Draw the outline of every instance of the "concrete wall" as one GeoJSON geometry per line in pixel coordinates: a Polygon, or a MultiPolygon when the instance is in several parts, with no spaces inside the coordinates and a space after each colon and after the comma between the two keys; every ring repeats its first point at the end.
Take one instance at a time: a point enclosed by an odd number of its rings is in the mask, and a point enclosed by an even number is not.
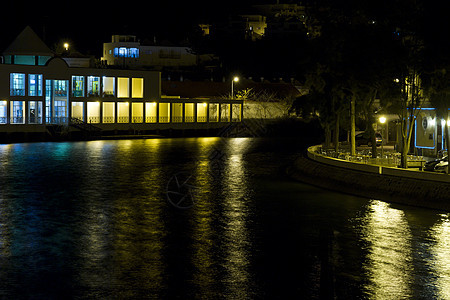
{"type": "Polygon", "coordinates": [[[437,209],[450,210],[450,176],[438,174],[393,168],[388,168],[356,163],[350,163],[340,160],[329,158],[313,152],[315,148],[310,148],[308,152],[308,157],[302,157],[296,160],[293,166],[288,169],[288,173],[294,178],[316,186],[356,195],[367,198],[371,198],[380,199],[385,201],[425,207],[437,209]]]}
{"type": "Polygon", "coordinates": [[[313,146],[308,149],[308,157],[316,161],[330,165],[342,168],[350,169],[370,173],[375,173],[398,177],[405,178],[405,177],[413,179],[421,180],[425,180],[450,183],[450,176],[438,173],[426,172],[418,171],[409,169],[405,169],[388,167],[384,167],[376,165],[366,164],[362,163],[350,162],[344,160],[332,158],[324,155],[319,154],[315,152],[318,146],[313,146]]]}

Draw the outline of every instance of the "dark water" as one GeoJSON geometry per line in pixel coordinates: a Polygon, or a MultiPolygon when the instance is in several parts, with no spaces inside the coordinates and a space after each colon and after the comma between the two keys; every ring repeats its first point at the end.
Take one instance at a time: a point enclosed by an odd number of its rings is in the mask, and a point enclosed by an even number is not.
{"type": "Polygon", "coordinates": [[[192,138],[0,145],[0,298],[9,299],[116,298],[180,298],[184,299],[315,298],[330,296],[342,299],[450,299],[450,217],[448,213],[392,204],[330,192],[292,181],[284,175],[284,168],[302,147],[298,141],[285,139],[273,140],[249,138],[192,138]],[[193,207],[178,209],[174,205],[193,207]]]}

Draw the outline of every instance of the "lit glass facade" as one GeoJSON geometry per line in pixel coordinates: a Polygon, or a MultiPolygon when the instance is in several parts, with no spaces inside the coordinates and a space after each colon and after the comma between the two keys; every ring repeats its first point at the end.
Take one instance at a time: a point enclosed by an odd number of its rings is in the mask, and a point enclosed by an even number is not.
{"type": "Polygon", "coordinates": [[[84,76],[72,76],[72,96],[75,97],[84,97],[84,85],[85,87],[84,81],[84,76]]]}
{"type": "MultiPolygon", "coordinates": [[[[108,71],[104,72],[105,76],[99,72],[89,74],[86,70],[76,69],[80,74],[74,75],[46,73],[37,74],[35,69],[29,73],[23,72],[9,72],[9,87],[10,95],[3,98],[6,100],[0,100],[0,124],[67,124],[80,121],[92,124],[143,124],[179,124],[189,123],[191,127],[196,123],[241,121],[242,104],[231,104],[237,101],[216,101],[186,100],[177,98],[171,99],[161,99],[157,97],[148,97],[153,94],[151,89],[158,91],[159,87],[155,85],[141,72],[127,74],[127,72],[108,71]],[[60,77],[65,79],[52,79],[60,77]]],[[[159,80],[156,75],[154,80],[159,80]]]]}
{"type": "Polygon", "coordinates": [[[42,96],[42,92],[43,78],[42,74],[29,74],[28,77],[29,78],[28,83],[28,95],[31,96],[42,96]]]}
{"type": "Polygon", "coordinates": [[[135,58],[139,58],[139,49],[137,48],[118,47],[117,47],[115,48],[114,49],[114,57],[118,57],[135,58]]]}
{"type": "Polygon", "coordinates": [[[87,79],[87,93],[88,97],[96,97],[100,96],[100,77],[96,76],[88,76],[87,79]]]}
{"type": "Polygon", "coordinates": [[[11,73],[10,76],[10,96],[25,96],[25,74],[21,73],[11,73]]]}

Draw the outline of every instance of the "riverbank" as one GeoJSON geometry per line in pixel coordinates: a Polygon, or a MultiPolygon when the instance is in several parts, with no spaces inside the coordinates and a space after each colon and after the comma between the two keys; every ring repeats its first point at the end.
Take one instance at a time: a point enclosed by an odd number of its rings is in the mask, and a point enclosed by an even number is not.
{"type": "Polygon", "coordinates": [[[396,175],[381,174],[374,172],[369,172],[361,168],[361,170],[346,168],[339,166],[334,166],[323,162],[319,162],[304,156],[299,158],[288,168],[287,173],[293,178],[300,181],[323,188],[368,198],[428,208],[450,211],[450,183],[443,181],[439,181],[421,178],[419,177],[415,178],[396,175]]]}
{"type": "Polygon", "coordinates": [[[175,128],[141,129],[111,130],[85,131],[67,126],[50,126],[47,128],[43,127],[39,130],[31,131],[0,131],[0,143],[41,142],[76,141],[110,139],[133,139],[156,138],[187,137],[291,137],[300,138],[307,144],[312,144],[320,142],[323,138],[323,132],[320,126],[317,122],[311,122],[307,123],[295,118],[290,118],[267,119],[245,119],[241,122],[234,122],[223,124],[223,126],[206,126],[207,124],[201,128],[183,128],[179,127],[175,128]]]}

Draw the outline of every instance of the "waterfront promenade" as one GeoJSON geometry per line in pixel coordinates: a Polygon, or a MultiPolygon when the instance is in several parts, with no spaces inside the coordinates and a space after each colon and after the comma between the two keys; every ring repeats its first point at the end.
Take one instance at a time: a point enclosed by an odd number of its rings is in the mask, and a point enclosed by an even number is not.
{"type": "Polygon", "coordinates": [[[411,156],[407,159],[418,167],[403,169],[398,167],[400,157],[396,152],[388,150],[384,156],[374,159],[360,150],[358,155],[352,157],[344,151],[337,153],[324,149],[319,145],[308,148],[306,156],[298,158],[287,171],[289,175],[295,179],[320,187],[360,196],[392,202],[437,209],[450,210],[450,176],[433,172],[420,171],[420,167],[427,158],[411,156]]]}

